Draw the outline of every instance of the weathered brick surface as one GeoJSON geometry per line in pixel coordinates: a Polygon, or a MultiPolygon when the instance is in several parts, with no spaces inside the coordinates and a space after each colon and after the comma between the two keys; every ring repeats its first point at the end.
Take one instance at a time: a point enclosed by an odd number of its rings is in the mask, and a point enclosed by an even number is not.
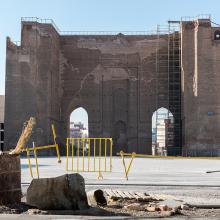
{"type": "Polygon", "coordinates": [[[220,40],[214,40],[214,32],[220,28],[215,27],[211,27],[210,20],[204,19],[200,19],[193,22],[182,22],[182,29],[182,92],[183,96],[182,101],[183,111],[183,131],[184,153],[191,155],[220,155],[220,137],[219,135],[220,129],[219,117],[220,113],[220,101],[219,97],[220,85],[220,40]]]}
{"type": "Polygon", "coordinates": [[[0,205],[3,204],[7,204],[20,203],[21,199],[21,176],[20,161],[20,157],[16,155],[9,155],[3,154],[5,155],[0,155],[0,205]]]}
{"type": "MultiPolygon", "coordinates": [[[[68,134],[68,125],[70,113],[78,107],[84,107],[88,113],[90,137],[113,137],[114,143],[114,153],[122,150],[130,152],[134,151],[138,153],[151,153],[151,132],[152,114],[157,108],[164,107],[169,108],[167,95],[158,96],[157,89],[158,76],[156,72],[156,62],[157,36],[135,36],[118,34],[109,36],[99,35],[75,35],[67,36],[58,34],[51,24],[42,24],[34,22],[23,22],[21,37],[21,46],[17,47],[8,39],[7,44],[6,69],[5,133],[5,146],[15,146],[24,122],[32,116],[37,117],[37,128],[31,141],[35,141],[37,145],[46,144],[52,141],[51,135],[50,124],[55,124],[60,142],[64,145],[64,141],[68,134]]],[[[182,82],[182,115],[183,147],[189,154],[206,155],[218,155],[220,147],[220,125],[219,121],[220,107],[219,95],[220,85],[220,76],[219,72],[220,66],[220,41],[214,41],[214,32],[217,28],[211,27],[209,20],[181,22],[182,82]]],[[[167,36],[161,36],[159,52],[167,55],[167,36]]],[[[164,71],[160,72],[160,77],[165,79],[158,88],[168,88],[167,67],[164,67],[164,71]]],[[[163,56],[161,62],[167,59],[163,56]]]]}
{"type": "MultiPolygon", "coordinates": [[[[37,117],[37,128],[32,137],[36,144],[45,144],[52,141],[51,136],[50,124],[55,123],[60,142],[64,144],[65,139],[68,135],[68,125],[70,113],[77,107],[84,107],[88,113],[89,127],[89,136],[94,137],[113,137],[114,143],[114,154],[120,150],[143,153],[151,153],[151,125],[152,115],[156,108],[156,70],[155,66],[157,41],[157,36],[136,36],[119,34],[110,36],[94,35],[66,36],[58,35],[52,25],[32,22],[24,22],[22,26],[21,47],[15,47],[8,38],[7,49],[6,72],[6,94],[5,135],[5,146],[11,146],[15,145],[24,122],[31,116],[37,117]]],[[[161,36],[161,50],[167,46],[167,37],[161,36]]],[[[164,103],[158,103],[158,107],[168,107],[164,103]]]]}

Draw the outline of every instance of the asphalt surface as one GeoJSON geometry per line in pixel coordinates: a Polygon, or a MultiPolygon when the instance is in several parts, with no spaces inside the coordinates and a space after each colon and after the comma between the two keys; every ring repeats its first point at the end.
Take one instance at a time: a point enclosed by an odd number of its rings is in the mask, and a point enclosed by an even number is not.
{"type": "MultiPolygon", "coordinates": [[[[154,185],[175,185],[210,186],[220,186],[220,172],[213,173],[207,174],[206,171],[213,170],[220,170],[220,160],[194,159],[195,160],[183,159],[158,159],[136,158],[135,159],[131,167],[129,174],[129,180],[127,181],[125,177],[122,161],[120,157],[114,157],[113,162],[112,173],[103,173],[103,179],[98,179],[98,173],[90,172],[81,173],[85,179],[86,184],[105,184],[109,185],[113,184],[154,185]]],[[[66,158],[62,156],[62,163],[57,163],[57,158],[38,158],[39,168],[39,174],[41,178],[58,176],[67,173],[65,169],[66,167],[66,158]]],[[[29,170],[27,161],[24,157],[22,160],[21,158],[22,178],[22,183],[30,183],[32,179],[29,170]]],[[[34,177],[37,178],[34,160],[33,158],[32,160],[34,177]]],[[[90,170],[94,164],[91,163],[90,170]]],[[[82,166],[82,161],[78,164],[82,166]]],[[[103,162],[100,166],[104,167],[103,162]]],[[[96,165],[98,167],[98,161],[96,165]]]]}
{"type": "MultiPolygon", "coordinates": [[[[167,194],[172,195],[189,203],[194,204],[220,204],[220,172],[207,174],[206,171],[220,169],[220,160],[196,159],[188,160],[190,159],[156,159],[136,158],[133,163],[127,181],[125,177],[122,161],[120,157],[114,157],[112,171],[111,173],[102,173],[104,179],[98,179],[98,173],[90,172],[84,172],[80,174],[84,176],[87,191],[99,188],[103,189],[108,188],[145,192],[153,194],[167,194]]],[[[57,158],[38,158],[39,168],[39,172],[40,178],[55,177],[61,175],[66,174],[66,158],[62,157],[62,163],[57,163],[57,158]]],[[[24,195],[32,179],[30,173],[27,161],[24,157],[21,161],[22,173],[22,188],[24,195]]],[[[34,177],[37,177],[34,159],[31,160],[34,177]]],[[[78,164],[82,166],[82,161],[78,164]]],[[[103,162],[100,166],[104,166],[103,162]]],[[[126,163],[130,162],[127,159],[126,163]]],[[[71,167],[71,160],[69,164],[71,167]]],[[[94,164],[90,163],[92,167],[94,164]]]]}

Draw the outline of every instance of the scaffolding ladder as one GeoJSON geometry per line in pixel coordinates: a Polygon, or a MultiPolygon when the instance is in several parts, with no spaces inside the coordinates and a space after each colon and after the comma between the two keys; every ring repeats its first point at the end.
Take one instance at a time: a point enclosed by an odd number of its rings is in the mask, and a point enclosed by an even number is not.
{"type": "Polygon", "coordinates": [[[174,136],[174,143],[172,147],[168,147],[167,152],[168,150],[168,155],[172,156],[181,155],[182,153],[182,139],[181,106],[181,45],[180,22],[178,21],[169,21],[168,23],[169,29],[168,38],[168,52],[169,50],[168,62],[169,70],[168,68],[169,78],[169,108],[172,113],[174,117],[174,130],[173,128],[174,136]]]}
{"type": "MultiPolygon", "coordinates": [[[[168,109],[166,118],[170,119],[170,112],[172,113],[174,118],[173,131],[173,140],[168,141],[167,148],[167,155],[174,156],[182,154],[182,145],[181,112],[181,64],[180,57],[181,53],[180,40],[180,33],[179,22],[173,21],[169,21],[167,26],[157,26],[157,38],[156,61],[156,108],[157,110],[161,107],[164,107],[168,109]]],[[[158,128],[159,114],[156,110],[156,135],[158,132],[158,128]]],[[[156,136],[156,144],[157,142],[157,135],[156,136]]]]}

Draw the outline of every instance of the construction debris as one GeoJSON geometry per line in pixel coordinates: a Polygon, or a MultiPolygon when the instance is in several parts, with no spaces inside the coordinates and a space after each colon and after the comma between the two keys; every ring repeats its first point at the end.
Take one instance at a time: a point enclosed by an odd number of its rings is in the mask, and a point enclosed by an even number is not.
{"type": "MultiPolygon", "coordinates": [[[[203,205],[201,207],[203,208],[195,208],[194,205],[187,204],[181,200],[173,196],[165,195],[148,194],[144,192],[136,192],[120,190],[114,190],[110,189],[102,190],[98,189],[98,190],[89,191],[87,194],[88,198],[92,198],[96,200],[96,207],[90,207],[88,206],[84,209],[79,210],[67,209],[61,209],[43,210],[39,208],[20,203],[19,205],[15,206],[0,206],[0,213],[6,213],[11,214],[22,213],[28,215],[75,215],[98,216],[131,216],[149,218],[153,218],[157,217],[164,218],[172,216],[178,217],[183,216],[203,217],[216,216],[220,216],[220,211],[219,206],[215,205],[211,210],[211,205],[207,206],[203,205]],[[109,195],[110,192],[112,194],[120,191],[121,197],[114,195],[113,199],[109,195]],[[143,196],[152,197],[144,201],[139,199],[143,196]],[[107,205],[103,205],[103,201],[107,201],[107,205]]],[[[51,187],[57,188],[52,190],[52,188],[48,187],[49,192],[48,193],[44,191],[43,193],[39,195],[38,204],[41,200],[45,204],[45,198],[43,197],[48,197],[48,194],[55,194],[60,196],[63,203],[67,201],[63,199],[63,192],[59,193],[60,189],[60,185],[55,185],[50,181],[51,187]]],[[[69,194],[70,190],[65,190],[68,199],[72,198],[72,201],[80,197],[82,196],[75,197],[76,193],[74,194],[69,194]]],[[[54,205],[58,200],[54,197],[50,197],[54,205]]],[[[75,190],[79,192],[78,188],[75,190]]]]}
{"type": "Polygon", "coordinates": [[[105,189],[105,193],[108,198],[114,200],[123,199],[121,198],[128,200],[135,200],[144,202],[159,201],[163,201],[164,199],[165,198],[159,195],[150,195],[146,193],[140,192],[127,191],[115,190],[109,189],[105,189]]]}
{"type": "Polygon", "coordinates": [[[126,209],[138,211],[145,211],[145,208],[138,203],[134,203],[130,204],[126,206],[123,207],[126,209]]]}
{"type": "Polygon", "coordinates": [[[93,207],[100,206],[105,206],[107,205],[107,201],[104,195],[104,192],[102,190],[98,189],[99,190],[94,190],[87,192],[87,194],[88,204],[93,207]]]}
{"type": "MultiPolygon", "coordinates": [[[[177,210],[181,209],[181,206],[186,203],[183,203],[185,202],[179,200],[173,199],[167,199],[158,203],[159,207],[165,206],[170,208],[172,210],[176,212],[177,210]]],[[[167,211],[168,209],[164,210],[160,210],[163,211],[167,211]]]]}
{"type": "Polygon", "coordinates": [[[141,215],[145,216],[148,215],[152,216],[165,217],[171,216],[180,213],[181,209],[187,210],[188,206],[186,205],[184,201],[179,200],[179,199],[172,196],[164,195],[151,195],[147,193],[143,192],[125,191],[119,190],[105,189],[104,192],[107,198],[107,211],[109,207],[110,208],[115,207],[115,208],[120,207],[123,213],[124,212],[128,213],[132,212],[141,213],[137,215],[141,215]]]}
{"type": "Polygon", "coordinates": [[[17,143],[16,148],[9,153],[10,154],[20,154],[22,150],[23,148],[24,150],[25,145],[28,141],[32,133],[33,129],[36,124],[36,119],[33,117],[31,117],[27,123],[24,127],[24,128],[20,137],[17,143]]]}

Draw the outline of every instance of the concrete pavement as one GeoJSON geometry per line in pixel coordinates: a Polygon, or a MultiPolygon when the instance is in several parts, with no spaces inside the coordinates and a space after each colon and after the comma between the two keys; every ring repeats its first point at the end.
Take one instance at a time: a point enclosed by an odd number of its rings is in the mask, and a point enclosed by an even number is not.
{"type": "MultiPolygon", "coordinates": [[[[216,170],[220,169],[220,160],[210,160],[204,159],[200,160],[178,159],[156,159],[136,158],[132,165],[128,180],[125,179],[124,174],[124,169],[120,157],[113,157],[113,168],[112,173],[103,173],[104,179],[97,179],[99,173],[81,173],[85,179],[86,191],[99,188],[104,189],[109,188],[138,191],[142,191],[154,194],[167,194],[175,196],[189,203],[198,204],[220,204],[220,173],[207,174],[206,170],[216,170]]],[[[65,168],[66,162],[65,157],[62,157],[62,164],[57,163],[57,158],[39,158],[39,172],[41,178],[58,176],[66,173],[65,168]]],[[[21,159],[22,173],[22,185],[23,193],[25,194],[27,188],[32,179],[30,175],[26,159],[21,159]]],[[[35,171],[35,167],[33,165],[33,171],[35,171]]],[[[32,162],[34,165],[34,161],[32,158],[32,162]]]]}
{"type": "MultiPolygon", "coordinates": [[[[129,176],[129,180],[127,181],[124,176],[124,169],[120,157],[113,157],[113,168],[112,173],[103,173],[104,180],[97,180],[98,174],[96,173],[81,173],[84,177],[87,184],[135,184],[158,185],[195,185],[216,186],[220,186],[220,172],[218,173],[207,174],[206,171],[209,170],[220,170],[220,160],[210,160],[204,159],[200,160],[178,159],[157,159],[135,158],[130,171],[129,176]]],[[[65,162],[65,157],[62,157],[62,164],[57,163],[56,158],[38,158],[39,166],[39,172],[41,178],[58,176],[67,173],[65,170],[66,160],[65,162]]],[[[27,161],[25,158],[21,158],[22,176],[22,183],[30,183],[31,179],[32,179],[29,172],[27,161]]],[[[34,161],[32,158],[32,162],[34,166],[34,161]]],[[[34,167],[33,165],[33,171],[35,171],[34,167]]],[[[36,178],[36,172],[35,175],[36,178]]]]}

